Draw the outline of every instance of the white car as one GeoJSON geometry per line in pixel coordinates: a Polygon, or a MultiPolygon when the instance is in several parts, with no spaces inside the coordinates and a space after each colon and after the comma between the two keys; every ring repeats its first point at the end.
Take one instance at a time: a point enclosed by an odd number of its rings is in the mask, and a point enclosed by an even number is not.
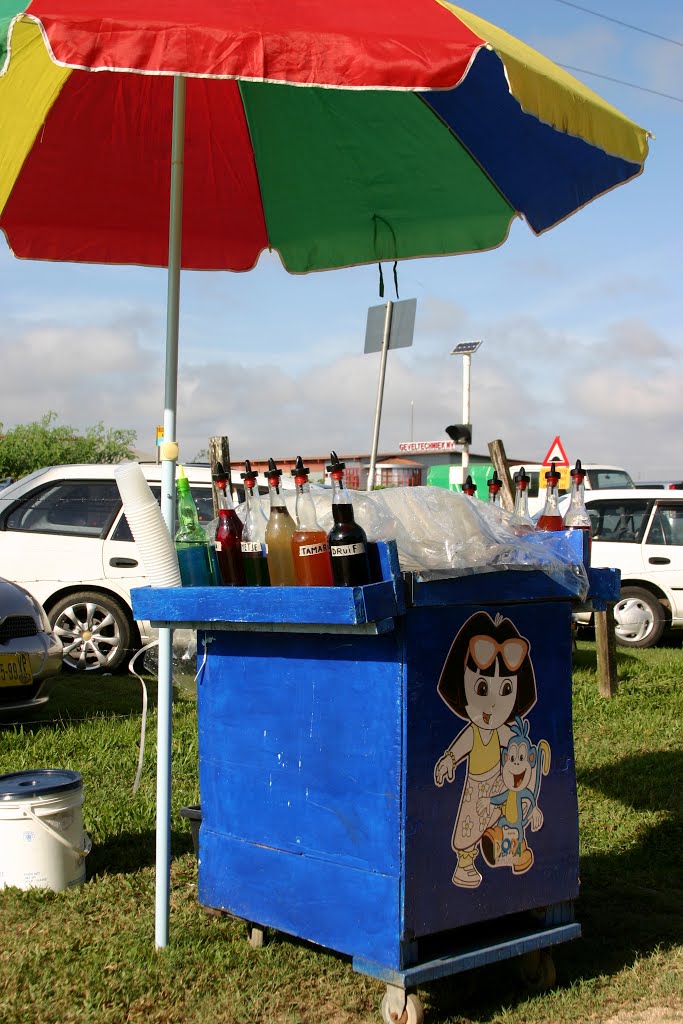
{"type": "MultiPolygon", "coordinates": [[[[0,490],[0,573],[27,589],[44,607],[52,628],[63,643],[65,667],[81,671],[115,671],[128,656],[155,635],[148,623],[135,622],[131,610],[130,590],[147,582],[121,503],[112,464],[52,466],[35,472],[0,490]]],[[[202,523],[214,519],[211,474],[209,466],[184,466],[202,523]]],[[[140,466],[158,498],[161,490],[161,466],[151,462],[140,466]]]]}
{"type": "MultiPolygon", "coordinates": [[[[584,464],[583,468],[586,472],[584,483],[586,492],[597,490],[635,489],[635,485],[629,473],[621,467],[598,464],[584,464]]],[[[546,488],[545,474],[548,470],[548,466],[537,464],[524,464],[525,471],[530,477],[528,488],[528,500],[530,516],[534,517],[543,507],[545,502],[546,488]]],[[[521,469],[523,464],[509,465],[509,471],[513,479],[516,472],[521,469]]],[[[569,492],[569,482],[566,487],[558,492],[562,495],[569,492]]]]}
{"type": "MultiPolygon", "coordinates": [[[[644,648],[657,644],[666,629],[683,629],[683,494],[659,489],[586,491],[585,500],[590,517],[592,542],[591,563],[594,568],[618,568],[621,572],[621,593],[614,610],[617,642],[623,646],[644,648]]],[[[564,514],[570,498],[565,495],[560,501],[560,509],[564,514]]],[[[578,622],[590,622],[590,614],[578,613],[578,622]]]]}

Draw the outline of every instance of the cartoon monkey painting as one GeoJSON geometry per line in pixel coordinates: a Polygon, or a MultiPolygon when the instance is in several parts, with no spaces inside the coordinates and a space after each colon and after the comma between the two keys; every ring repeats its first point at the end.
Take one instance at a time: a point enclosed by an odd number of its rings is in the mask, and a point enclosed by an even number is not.
{"type": "MultiPolygon", "coordinates": [[[[455,780],[457,766],[465,762],[467,771],[450,843],[458,859],[452,878],[453,885],[474,889],[482,883],[482,876],[474,862],[488,833],[486,853],[491,853],[498,834],[490,832],[503,813],[515,817],[515,812],[506,800],[516,789],[510,745],[516,734],[516,725],[535,704],[537,697],[534,669],[530,658],[528,640],[521,636],[511,620],[498,614],[494,620],[487,612],[478,611],[465,622],[453,641],[440,675],[436,690],[452,712],[467,723],[435,763],[434,780],[438,788],[455,780]],[[506,778],[513,781],[512,787],[503,777],[503,751],[507,751],[505,766],[506,778]]],[[[534,798],[533,808],[528,797],[522,801],[520,821],[541,828],[542,815],[536,803],[538,770],[532,765],[530,778],[522,784],[534,798]]],[[[520,848],[524,840],[525,824],[521,824],[520,848]]],[[[517,736],[516,759],[520,749],[520,740],[517,736]]],[[[528,723],[524,739],[529,746],[528,723]]]]}
{"type": "Polygon", "coordinates": [[[501,812],[496,824],[485,831],[481,839],[481,849],[485,860],[491,866],[498,866],[504,862],[510,865],[515,874],[525,873],[533,864],[533,853],[525,841],[525,828],[530,824],[532,831],[538,831],[543,825],[543,814],[537,803],[542,775],[547,775],[550,768],[550,748],[546,740],[541,740],[535,747],[529,739],[529,722],[517,717],[512,725],[512,736],[501,754],[501,774],[504,790],[488,798],[482,798],[478,810],[483,814],[488,812],[487,804],[499,807],[501,812]],[[510,838],[510,834],[516,834],[516,841],[510,838]]]}

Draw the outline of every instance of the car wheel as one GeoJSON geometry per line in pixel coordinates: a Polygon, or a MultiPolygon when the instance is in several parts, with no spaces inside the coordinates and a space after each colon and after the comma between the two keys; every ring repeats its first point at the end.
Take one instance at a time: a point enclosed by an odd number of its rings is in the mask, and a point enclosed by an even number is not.
{"type": "Polygon", "coordinates": [[[615,605],[614,610],[616,642],[623,646],[645,648],[655,645],[661,639],[665,625],[665,615],[662,606],[655,596],[645,589],[636,587],[622,587],[619,601],[615,605]]]}
{"type": "Polygon", "coordinates": [[[49,609],[48,616],[54,631],[63,643],[63,657],[65,667],[77,671],[115,671],[129,654],[132,638],[132,623],[124,607],[114,598],[95,592],[83,592],[69,594],[49,609]]]}

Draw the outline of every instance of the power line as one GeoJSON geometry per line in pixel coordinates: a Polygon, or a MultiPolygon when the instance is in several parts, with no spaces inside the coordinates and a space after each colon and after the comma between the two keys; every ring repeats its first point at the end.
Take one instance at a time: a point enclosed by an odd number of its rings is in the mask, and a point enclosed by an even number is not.
{"type": "MultiPolygon", "coordinates": [[[[676,96],[662,92],[619,79],[610,76],[569,65],[557,63],[558,65],[568,70],[582,74],[589,75],[621,85],[629,87],[634,89],[678,102],[683,104],[683,97],[676,96]]],[[[559,1],[564,3],[564,0],[559,1]]]]}
{"type": "MultiPolygon", "coordinates": [[[[664,35],[659,34],[606,15],[575,3],[570,0],[555,0],[557,2],[583,12],[632,30],[669,43],[683,47],[683,42],[664,35]]],[[[677,97],[669,97],[674,99],[677,97]]]]}

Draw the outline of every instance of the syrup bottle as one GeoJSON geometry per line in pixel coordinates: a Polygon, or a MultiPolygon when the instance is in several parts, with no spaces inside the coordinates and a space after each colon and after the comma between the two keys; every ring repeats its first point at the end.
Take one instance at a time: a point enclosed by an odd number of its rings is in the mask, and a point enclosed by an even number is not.
{"type": "Polygon", "coordinates": [[[217,490],[219,522],[216,531],[214,544],[221,582],[225,585],[244,586],[246,582],[241,547],[243,525],[234,508],[228,487],[228,477],[224,470],[222,463],[218,462],[216,466],[216,472],[212,477],[217,490]]]}
{"type": "Polygon", "coordinates": [[[175,537],[175,544],[183,586],[209,586],[216,585],[218,581],[215,572],[213,546],[208,535],[199,522],[197,511],[183,467],[178,465],[177,500],[178,526],[175,537]]]}
{"type": "Polygon", "coordinates": [[[239,474],[244,481],[245,492],[246,514],[242,535],[241,546],[246,583],[255,586],[268,586],[270,582],[266,553],[265,533],[268,521],[263,510],[256,482],[257,474],[253,471],[249,460],[245,460],[245,472],[239,474]]]}
{"type": "Polygon", "coordinates": [[[570,503],[564,517],[564,528],[582,530],[587,540],[584,544],[584,562],[586,567],[590,567],[591,539],[591,520],[585,505],[584,492],[584,483],[586,472],[581,466],[581,462],[577,459],[575,466],[571,472],[571,482],[570,503]]]}
{"type": "Polygon", "coordinates": [[[266,474],[268,479],[270,502],[270,513],[265,533],[265,539],[267,551],[267,561],[271,586],[292,586],[297,584],[294,568],[291,540],[296,526],[287,509],[285,500],[281,493],[280,480],[282,472],[270,457],[266,474]]]}
{"type": "Polygon", "coordinates": [[[465,494],[471,497],[476,497],[477,486],[473,481],[471,475],[468,474],[462,489],[465,494]]]}
{"type": "Polygon", "coordinates": [[[535,530],[535,525],[529,514],[528,501],[528,486],[531,479],[522,466],[519,471],[514,474],[515,494],[514,511],[508,523],[515,533],[527,533],[535,530]]]}
{"type": "Polygon", "coordinates": [[[545,506],[537,524],[537,529],[544,531],[558,531],[564,528],[562,516],[559,510],[559,494],[558,490],[559,480],[559,474],[556,469],[554,460],[550,468],[545,474],[546,482],[546,495],[545,506]]]}
{"type": "Polygon", "coordinates": [[[333,580],[329,546],[327,534],[319,525],[308,479],[309,469],[303,465],[302,457],[298,456],[292,473],[294,477],[296,492],[296,519],[297,527],[292,536],[291,544],[297,583],[303,586],[333,586],[333,580]]]}
{"type": "Polygon", "coordinates": [[[497,476],[495,470],[493,477],[487,481],[488,491],[488,503],[500,506],[501,504],[500,492],[502,488],[502,481],[497,476]]]}
{"type": "Polygon", "coordinates": [[[332,507],[334,525],[328,536],[335,585],[350,586],[361,586],[371,583],[370,568],[366,534],[362,527],[355,522],[351,499],[344,481],[345,464],[338,459],[336,452],[332,451],[330,456],[331,462],[326,468],[331,477],[333,490],[332,507]]]}

